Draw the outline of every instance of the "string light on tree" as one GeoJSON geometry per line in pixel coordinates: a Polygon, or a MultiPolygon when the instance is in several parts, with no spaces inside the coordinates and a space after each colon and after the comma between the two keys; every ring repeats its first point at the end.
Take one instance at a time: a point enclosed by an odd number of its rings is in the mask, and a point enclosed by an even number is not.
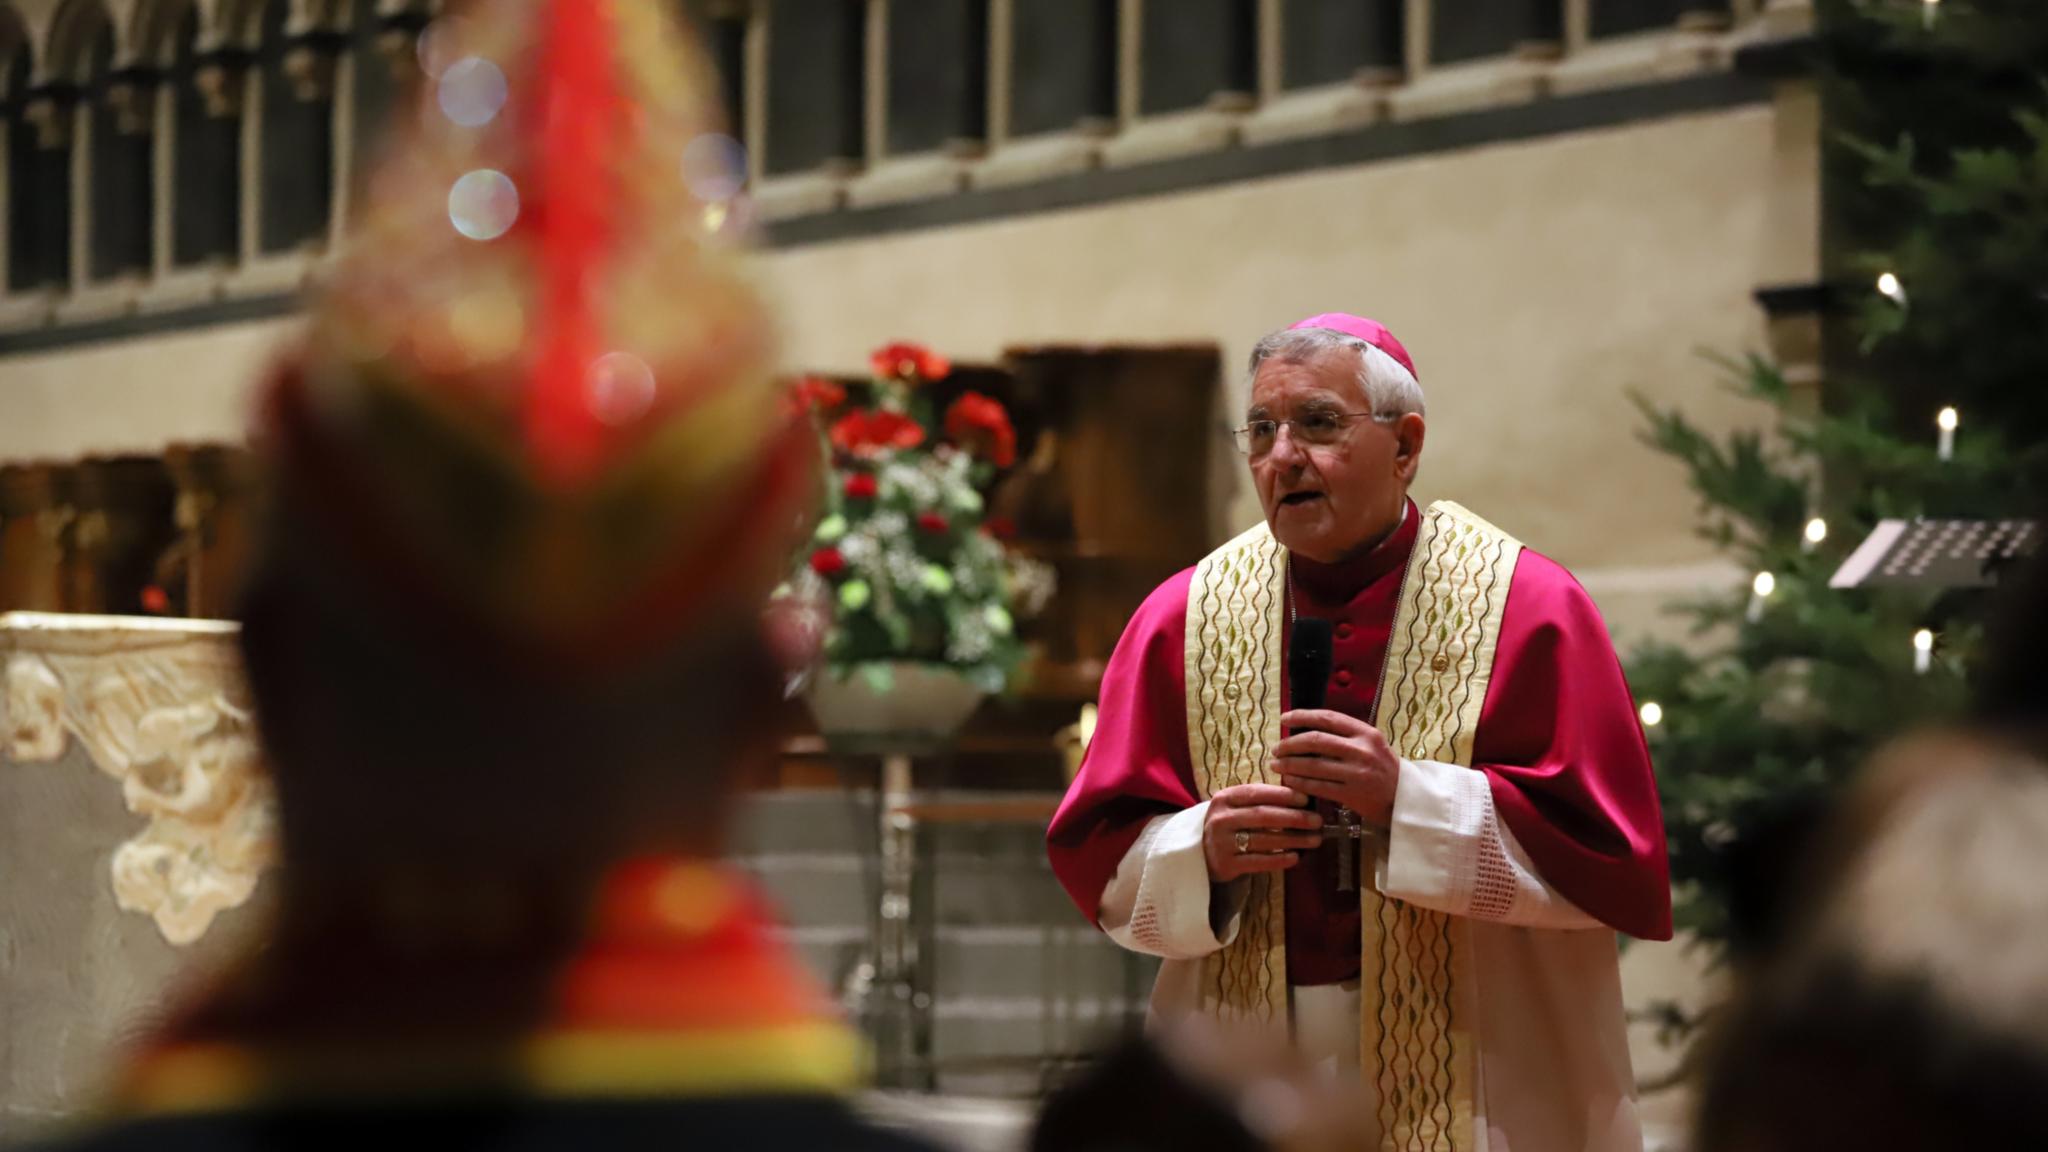
{"type": "Polygon", "coordinates": [[[1939,6],[1941,0],[1923,0],[1922,5],[1924,29],[1931,31],[1935,24],[1939,6]]]}
{"type": "Polygon", "coordinates": [[[1935,635],[1931,630],[1923,628],[1913,634],[1914,668],[1916,674],[1926,675],[1931,667],[1931,656],[1935,642],[1935,635]]]}
{"type": "Polygon", "coordinates": [[[1959,421],[1959,415],[1955,407],[1943,407],[1937,415],[1937,426],[1939,431],[1938,456],[1941,461],[1946,462],[1952,460],[1955,434],[1959,421]]]}
{"type": "Polygon", "coordinates": [[[1825,520],[1819,517],[1814,517],[1809,519],[1804,529],[1801,548],[1804,553],[1812,553],[1827,537],[1827,526],[1825,520]]]}
{"type": "Polygon", "coordinates": [[[1647,701],[1640,707],[1640,719],[1645,728],[1657,727],[1663,719],[1663,710],[1657,701],[1647,701]]]}
{"type": "Polygon", "coordinates": [[[1763,614],[1766,600],[1772,595],[1775,589],[1775,577],[1771,572],[1763,571],[1756,575],[1752,584],[1753,594],[1749,602],[1747,613],[1747,620],[1753,624],[1759,622],[1763,614]]]}
{"type": "Polygon", "coordinates": [[[1907,295],[1899,278],[1892,271],[1886,271],[1879,276],[1876,283],[1877,291],[1902,307],[1907,305],[1907,295]]]}

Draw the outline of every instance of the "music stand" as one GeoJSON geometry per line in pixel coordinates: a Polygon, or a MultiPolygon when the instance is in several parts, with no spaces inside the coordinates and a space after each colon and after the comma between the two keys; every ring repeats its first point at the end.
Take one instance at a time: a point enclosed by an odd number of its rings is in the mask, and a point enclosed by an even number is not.
{"type": "Polygon", "coordinates": [[[2042,535],[2040,522],[2028,520],[1887,519],[1846,559],[1829,580],[1830,588],[1874,587],[1989,588],[1997,585],[2005,568],[2037,551],[2042,535]]]}

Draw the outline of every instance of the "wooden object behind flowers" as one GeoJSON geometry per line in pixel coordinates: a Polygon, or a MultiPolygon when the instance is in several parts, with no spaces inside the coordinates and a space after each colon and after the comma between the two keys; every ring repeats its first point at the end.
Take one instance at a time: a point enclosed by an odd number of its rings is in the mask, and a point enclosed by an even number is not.
{"type": "Polygon", "coordinates": [[[161,459],[153,456],[91,457],[74,463],[36,463],[0,468],[0,611],[17,610],[140,615],[148,611],[146,592],[158,558],[177,536],[172,517],[174,485],[161,459]]]}
{"type": "Polygon", "coordinates": [[[52,463],[36,463],[0,467],[0,610],[61,611],[64,607],[64,542],[69,533],[69,511],[62,468],[52,463]]]}
{"type": "Polygon", "coordinates": [[[1220,353],[1214,345],[1124,346],[1057,345],[1013,348],[1005,357],[1017,378],[1020,403],[1039,417],[1037,449],[998,488],[993,510],[1016,520],[1019,548],[1056,566],[1061,583],[1053,614],[1044,624],[1042,681],[1069,696],[1093,699],[1104,666],[1132,613],[1161,581],[1199,560],[1212,545],[1209,512],[1214,449],[1220,441],[1213,416],[1221,368],[1220,353]]]}
{"type": "MultiPolygon", "coordinates": [[[[1017,464],[995,480],[990,495],[990,521],[1013,533],[1012,547],[1055,566],[1059,588],[1043,615],[1020,622],[1020,633],[1035,649],[1022,684],[1007,697],[988,700],[964,728],[952,756],[918,764],[918,788],[1059,790],[1066,780],[1056,733],[1074,723],[1082,705],[1096,699],[1103,667],[1134,610],[1158,583],[1200,559],[1214,542],[1209,512],[1219,436],[1215,414],[1222,361],[1214,345],[1012,347],[999,365],[955,364],[949,377],[930,386],[939,410],[969,389],[993,397],[1009,409],[1018,437],[1017,464]]],[[[876,762],[832,762],[801,703],[791,706],[779,775],[769,786],[808,787],[873,784],[876,762]]],[[[857,396],[866,378],[832,377],[857,396]]]]}

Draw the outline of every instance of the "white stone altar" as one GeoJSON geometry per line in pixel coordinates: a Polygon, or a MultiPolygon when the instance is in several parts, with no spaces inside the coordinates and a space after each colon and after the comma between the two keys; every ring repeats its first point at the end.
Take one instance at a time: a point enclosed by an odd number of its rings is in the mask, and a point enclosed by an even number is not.
{"type": "Polygon", "coordinates": [[[0,956],[0,1141],[10,1141],[85,1107],[123,1041],[147,1028],[181,980],[194,978],[246,936],[258,917],[260,879],[275,857],[271,788],[261,769],[232,623],[11,612],[0,616],[0,956]]]}

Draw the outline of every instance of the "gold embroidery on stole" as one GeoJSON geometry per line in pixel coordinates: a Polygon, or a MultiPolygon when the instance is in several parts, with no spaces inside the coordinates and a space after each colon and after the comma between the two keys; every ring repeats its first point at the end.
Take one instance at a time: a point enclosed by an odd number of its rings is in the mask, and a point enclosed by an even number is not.
{"type": "MultiPolygon", "coordinates": [[[[1199,795],[1205,801],[1222,788],[1253,782],[1278,783],[1269,766],[1280,733],[1282,645],[1286,574],[1285,553],[1262,524],[1218,549],[1198,565],[1190,587],[1185,643],[1186,707],[1191,759],[1199,795]]],[[[1288,1025],[1283,886],[1280,873],[1252,875],[1238,935],[1231,945],[1204,960],[1201,987],[1202,1008],[1225,1018],[1288,1025]]]]}
{"type": "MultiPolygon", "coordinates": [[[[1463,920],[1380,896],[1372,884],[1362,884],[1361,1065],[1373,1086],[1386,1149],[1461,1152],[1474,1148],[1473,1095],[1477,1083],[1469,931],[1463,920]]],[[[1492,668],[1504,606],[1521,545],[1517,540],[1453,502],[1438,502],[1425,513],[1396,610],[1376,720],[1397,755],[1468,766],[1492,668]]],[[[1250,782],[1278,783],[1268,768],[1280,731],[1286,554],[1262,524],[1218,549],[1198,565],[1190,587],[1185,656],[1189,745],[1197,788],[1204,801],[1224,787],[1250,782]]],[[[1283,888],[1280,874],[1254,876],[1238,937],[1203,963],[1202,1007],[1224,1018],[1288,1023],[1283,888]]]]}
{"type": "MultiPolygon", "coordinates": [[[[1475,1148],[1476,1000],[1467,921],[1380,895],[1371,883],[1362,886],[1361,1064],[1373,1081],[1384,1149],[1460,1152],[1475,1148]]],[[[1425,515],[1396,610],[1375,721],[1394,751],[1403,758],[1471,766],[1474,738],[1490,678],[1505,603],[1522,544],[1453,502],[1438,502],[1425,515]]]]}

